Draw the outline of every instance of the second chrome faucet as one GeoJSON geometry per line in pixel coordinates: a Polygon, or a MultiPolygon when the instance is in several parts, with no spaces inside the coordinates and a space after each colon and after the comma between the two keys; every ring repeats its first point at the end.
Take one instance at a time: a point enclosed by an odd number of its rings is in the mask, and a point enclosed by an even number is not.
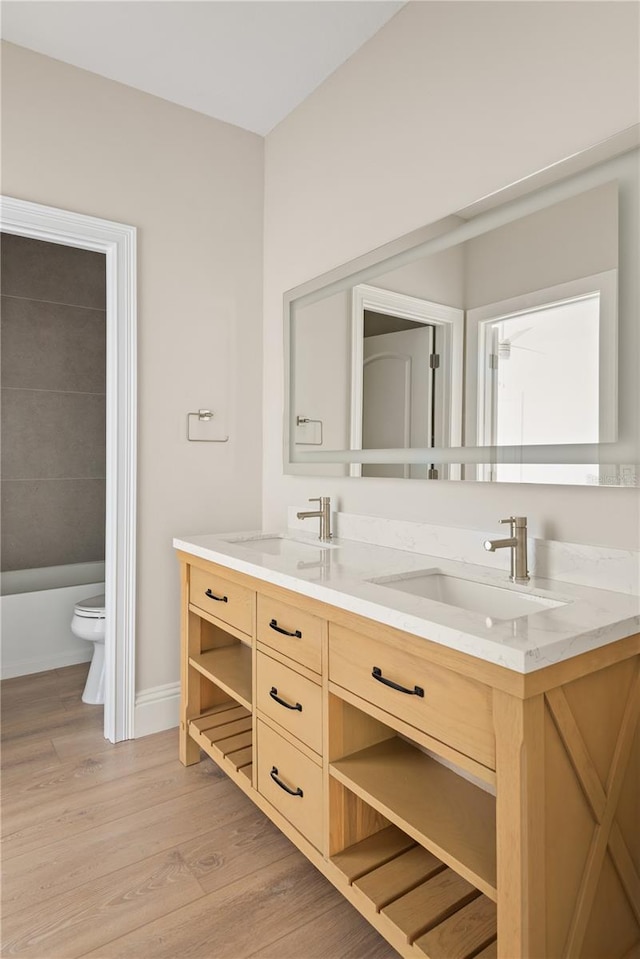
{"type": "Polygon", "coordinates": [[[529,582],[527,554],[527,517],[521,516],[514,516],[500,520],[500,523],[509,523],[511,534],[508,538],[484,541],[484,549],[493,552],[501,548],[511,548],[511,563],[510,578],[512,582],[523,584],[529,582]]]}
{"type": "Polygon", "coordinates": [[[318,517],[320,521],[319,539],[324,542],[329,542],[332,536],[331,529],[331,506],[329,497],[321,497],[317,498],[310,498],[309,502],[319,502],[319,509],[311,511],[303,511],[297,512],[297,518],[302,519],[318,517]]]}

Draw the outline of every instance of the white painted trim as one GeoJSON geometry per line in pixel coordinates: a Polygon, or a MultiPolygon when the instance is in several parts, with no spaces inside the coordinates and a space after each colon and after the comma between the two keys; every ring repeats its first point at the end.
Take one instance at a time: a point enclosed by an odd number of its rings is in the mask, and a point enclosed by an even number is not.
{"type": "Polygon", "coordinates": [[[135,705],[135,738],[138,738],[179,726],[180,683],[176,682],[143,690],[137,695],[135,705]]]}
{"type": "MultiPolygon", "coordinates": [[[[440,433],[447,446],[458,447],[462,444],[462,415],[464,310],[365,284],[357,284],[352,291],[351,344],[352,367],[351,378],[351,421],[350,426],[351,450],[362,450],[363,346],[365,310],[387,313],[420,323],[438,325],[444,333],[444,344],[441,350],[442,388],[440,399],[440,433]]],[[[350,463],[350,476],[362,476],[362,465],[359,463],[350,463]]],[[[459,478],[459,467],[451,465],[448,478],[459,478]]]]}
{"type": "Polygon", "coordinates": [[[135,670],[136,500],[137,376],[136,231],[135,227],[4,196],[0,200],[0,229],[6,232],[104,253],[106,260],[107,381],[107,461],[105,565],[107,624],[105,643],[105,698],[104,727],[105,737],[114,743],[134,736],[135,670]]]}

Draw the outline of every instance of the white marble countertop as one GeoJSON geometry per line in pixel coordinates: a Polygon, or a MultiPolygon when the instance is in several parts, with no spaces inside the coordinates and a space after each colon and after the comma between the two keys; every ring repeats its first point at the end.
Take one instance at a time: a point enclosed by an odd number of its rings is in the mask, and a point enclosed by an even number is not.
{"type": "Polygon", "coordinates": [[[503,572],[464,562],[336,538],[326,549],[311,535],[293,529],[287,533],[248,532],[200,535],[174,539],[173,544],[176,549],[407,632],[520,673],[529,673],[640,632],[640,597],[536,577],[525,587],[509,583],[503,572]],[[413,572],[436,569],[446,574],[508,590],[514,593],[563,603],[525,615],[498,619],[392,588],[393,581],[385,585],[370,582],[371,578],[400,577],[413,572]],[[275,539],[286,539],[284,546],[275,539]],[[283,556],[271,551],[281,549],[283,556]]]}

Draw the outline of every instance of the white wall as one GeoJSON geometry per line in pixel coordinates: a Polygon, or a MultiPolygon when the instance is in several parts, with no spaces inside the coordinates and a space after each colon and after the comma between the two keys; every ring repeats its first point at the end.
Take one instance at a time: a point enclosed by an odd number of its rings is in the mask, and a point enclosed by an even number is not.
{"type": "Polygon", "coordinates": [[[638,5],[624,2],[424,2],[410,2],[373,38],[267,137],[265,188],[265,367],[270,373],[264,396],[264,526],[286,526],[286,507],[311,495],[331,495],[342,510],[485,530],[510,513],[528,514],[533,536],[629,548],[638,546],[638,490],[518,485],[503,486],[372,479],[314,478],[282,475],[282,391],[274,388],[282,371],[282,292],[416,228],[465,207],[479,198],[620,131],[639,121],[638,46],[638,5]]]}
{"type": "Polygon", "coordinates": [[[139,230],[139,432],[137,690],[173,683],[179,676],[178,570],[171,544],[173,535],[252,527],[260,524],[261,444],[261,289],[263,189],[263,142],[260,137],[19,47],[2,44],[2,193],[24,199],[130,224],[139,230]],[[230,439],[228,445],[186,442],[186,413],[201,407],[213,407],[230,439]]]}

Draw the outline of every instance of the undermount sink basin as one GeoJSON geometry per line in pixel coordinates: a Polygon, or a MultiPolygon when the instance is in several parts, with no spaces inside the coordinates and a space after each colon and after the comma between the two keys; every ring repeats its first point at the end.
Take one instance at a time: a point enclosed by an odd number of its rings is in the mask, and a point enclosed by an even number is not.
{"type": "Polygon", "coordinates": [[[256,534],[248,536],[236,536],[224,538],[225,542],[236,545],[265,554],[281,556],[296,559],[310,559],[320,551],[332,550],[338,547],[336,545],[319,541],[315,542],[289,536],[285,534],[256,534]]]}
{"type": "Polygon", "coordinates": [[[480,613],[494,620],[513,619],[567,604],[564,600],[518,591],[509,587],[501,587],[486,583],[466,579],[445,573],[437,569],[418,571],[402,576],[379,577],[368,581],[374,584],[431,600],[450,606],[480,613]]]}

